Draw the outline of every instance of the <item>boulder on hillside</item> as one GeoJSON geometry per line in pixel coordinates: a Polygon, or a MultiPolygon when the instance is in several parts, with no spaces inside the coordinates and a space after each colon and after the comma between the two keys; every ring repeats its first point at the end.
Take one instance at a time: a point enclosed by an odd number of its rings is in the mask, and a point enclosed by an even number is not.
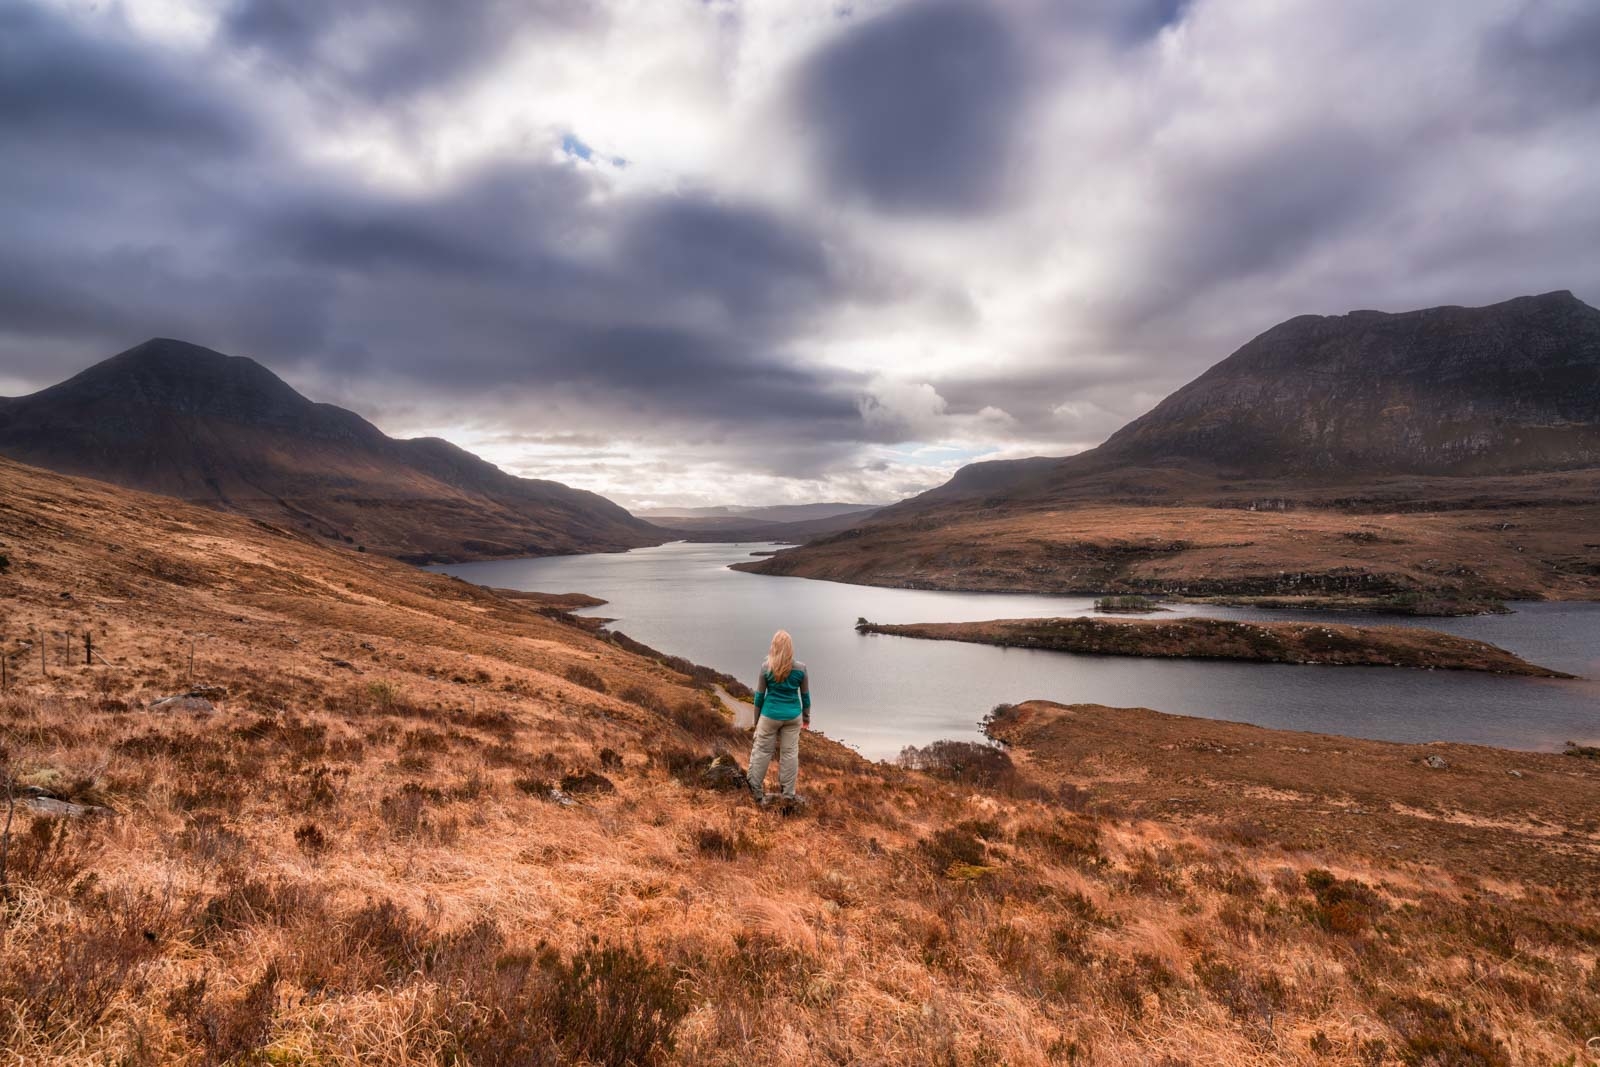
{"type": "Polygon", "coordinates": [[[700,784],[707,788],[719,791],[745,791],[750,788],[746,772],[731,756],[725,754],[716,756],[700,773],[700,784]]]}

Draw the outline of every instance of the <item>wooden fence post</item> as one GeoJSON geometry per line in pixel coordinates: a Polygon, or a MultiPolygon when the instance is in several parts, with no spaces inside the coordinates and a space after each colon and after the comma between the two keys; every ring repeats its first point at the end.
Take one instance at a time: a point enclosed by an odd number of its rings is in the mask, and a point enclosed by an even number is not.
{"type": "Polygon", "coordinates": [[[49,677],[48,673],[45,635],[41,628],[36,628],[36,634],[38,638],[40,655],[41,668],[41,672],[45,677],[49,677]]]}
{"type": "Polygon", "coordinates": [[[92,646],[92,636],[91,631],[86,630],[83,635],[84,641],[85,665],[92,666],[93,649],[92,646]]]}

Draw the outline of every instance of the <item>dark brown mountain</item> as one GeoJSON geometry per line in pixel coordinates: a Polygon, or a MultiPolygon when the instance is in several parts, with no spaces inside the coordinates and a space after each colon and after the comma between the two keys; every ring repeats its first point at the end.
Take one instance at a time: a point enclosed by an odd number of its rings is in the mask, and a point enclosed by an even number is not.
{"type": "Polygon", "coordinates": [[[1122,463],[1199,459],[1234,472],[1260,475],[1349,473],[1502,474],[1600,465],[1600,312],[1564,291],[1477,308],[1443,307],[1397,314],[1358,310],[1342,316],[1300,316],[1269,329],[1107,440],[1097,453],[1122,463]]]}
{"type": "Polygon", "coordinates": [[[1340,316],[1297,316],[1266,331],[1097,446],[1076,456],[976,463],[962,469],[947,483],[915,500],[931,502],[961,497],[1044,496],[1080,488],[1116,495],[1119,472],[1143,472],[1126,490],[1164,491],[1173,485],[1173,472],[1324,483],[1377,476],[1513,474],[1600,466],[1600,313],[1565,290],[1479,308],[1448,306],[1395,314],[1359,310],[1340,316]]]}
{"type": "Polygon", "coordinates": [[[1445,307],[1395,314],[1366,311],[1291,319],[1265,332],[1089,452],[1064,458],[973,464],[936,489],[883,511],[861,526],[742,569],[880,584],[982,589],[1344,595],[1448,594],[1589,596],[1600,567],[1600,312],[1563,291],[1477,308],[1445,307]],[[1407,529],[1381,529],[1373,514],[1446,515],[1436,521],[1404,520],[1407,529]]]}
{"type": "Polygon", "coordinates": [[[0,453],[21,462],[236,511],[415,562],[615,550],[663,542],[668,535],[600,496],[553,482],[515,477],[442,439],[392,439],[359,416],[336,406],[309,401],[260,364],[180,341],[155,338],[31,396],[0,400],[0,453]]]}

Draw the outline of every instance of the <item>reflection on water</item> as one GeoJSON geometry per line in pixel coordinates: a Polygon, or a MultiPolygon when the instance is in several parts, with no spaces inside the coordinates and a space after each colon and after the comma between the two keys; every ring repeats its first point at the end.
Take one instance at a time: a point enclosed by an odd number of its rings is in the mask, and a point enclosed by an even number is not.
{"type": "Polygon", "coordinates": [[[1600,629],[1600,604],[1523,604],[1515,614],[1457,619],[1417,619],[1218,608],[1179,608],[1175,613],[1245,619],[1333,618],[1342,622],[1426,626],[1496,643],[1535,663],[1585,676],[1582,682],[1387,668],[1323,667],[1091,656],[855,634],[857,616],[885,623],[968,621],[996,618],[1092,614],[1091,598],[882,589],[730,571],[727,566],[773,546],[675,544],[625,553],[482,562],[436,568],[483,585],[551,592],[584,592],[609,603],[585,613],[615,618],[612,627],[652,646],[754,681],[768,638],[777,627],[790,630],[813,675],[816,727],[876,758],[892,756],[904,745],[977,734],[976,722],[995,704],[1034,698],[1131,706],[1287,728],[1411,742],[1449,740],[1528,749],[1559,749],[1566,740],[1600,742],[1600,681],[1600,629]]]}

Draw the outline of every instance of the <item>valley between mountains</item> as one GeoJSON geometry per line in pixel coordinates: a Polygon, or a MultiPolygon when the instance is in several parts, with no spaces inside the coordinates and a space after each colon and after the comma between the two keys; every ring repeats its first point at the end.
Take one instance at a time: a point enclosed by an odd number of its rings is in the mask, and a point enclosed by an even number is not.
{"type": "MultiPolygon", "coordinates": [[[[1577,1064],[1600,1026],[1600,763],[1587,743],[1556,754],[1366,741],[1045,699],[966,711],[1006,747],[941,740],[874,764],[818,730],[801,739],[804,806],[756,808],[741,783],[748,736],[732,726],[738,680],[570,612],[598,605],[584,590],[494,591],[407,565],[411,561],[621,550],[677,537],[588,492],[510,476],[443,442],[393,440],[350,413],[306,400],[257,363],[157,340],[35,395],[1,402],[0,535],[0,1041],[27,1064],[797,1064],[1577,1064]]],[[[872,514],[661,516],[715,540],[784,526],[809,543],[739,568],[881,585],[1138,593],[1440,614],[1490,610],[1512,597],[1594,599],[1600,587],[1596,385],[1600,314],[1562,293],[1486,308],[1293,320],[1269,332],[1095,450],[1077,457],[970,466],[943,488],[872,514]]],[[[1546,672],[1492,647],[1433,634],[1310,624],[1006,620],[883,631],[1084,651],[1546,672]]]]}

